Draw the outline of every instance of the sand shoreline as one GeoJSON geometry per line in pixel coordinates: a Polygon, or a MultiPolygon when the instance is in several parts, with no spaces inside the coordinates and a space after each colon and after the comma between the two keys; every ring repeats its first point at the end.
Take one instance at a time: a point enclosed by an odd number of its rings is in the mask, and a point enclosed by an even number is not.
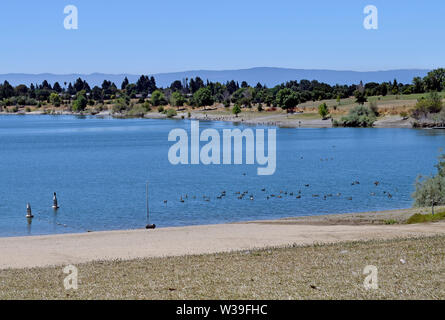
{"type": "Polygon", "coordinates": [[[355,241],[407,237],[430,236],[445,233],[445,221],[432,223],[410,225],[404,224],[387,225],[379,222],[373,223],[350,223],[355,220],[359,221],[372,217],[376,217],[375,221],[382,221],[380,216],[386,217],[402,215],[410,214],[413,209],[391,211],[384,213],[368,213],[348,214],[343,220],[329,216],[321,216],[325,223],[311,221],[317,217],[301,218],[290,218],[278,220],[244,222],[228,224],[162,228],[154,230],[131,230],[38,236],[0,238],[0,269],[42,267],[54,265],[80,264],[94,261],[127,260],[142,258],[193,255],[248,250],[270,247],[279,247],[293,245],[308,245],[316,243],[334,243],[346,241],[355,241]]]}

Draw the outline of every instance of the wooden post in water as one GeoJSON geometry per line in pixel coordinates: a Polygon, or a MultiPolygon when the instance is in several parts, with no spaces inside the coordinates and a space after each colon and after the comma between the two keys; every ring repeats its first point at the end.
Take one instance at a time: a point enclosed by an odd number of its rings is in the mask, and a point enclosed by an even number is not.
{"type": "Polygon", "coordinates": [[[155,229],[156,225],[154,224],[150,224],[149,219],[149,207],[148,190],[148,186],[149,182],[147,180],[146,185],[146,206],[147,222],[146,229],[155,229]]]}
{"type": "Polygon", "coordinates": [[[29,203],[27,203],[27,211],[26,218],[31,219],[35,216],[32,215],[32,212],[31,207],[29,203]]]}

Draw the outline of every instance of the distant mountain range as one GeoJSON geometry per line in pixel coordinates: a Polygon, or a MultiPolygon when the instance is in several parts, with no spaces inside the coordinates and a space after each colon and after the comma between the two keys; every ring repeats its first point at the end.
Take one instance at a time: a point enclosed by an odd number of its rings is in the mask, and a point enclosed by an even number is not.
{"type": "MultiPolygon", "coordinates": [[[[372,82],[379,82],[392,81],[396,78],[398,82],[407,83],[411,83],[414,77],[423,77],[431,70],[419,69],[408,69],[364,72],[350,71],[317,70],[294,69],[263,67],[235,70],[214,71],[202,70],[153,74],[159,87],[168,87],[173,81],[188,78],[200,77],[204,80],[224,82],[234,80],[240,82],[245,81],[251,85],[255,85],[259,82],[270,87],[292,80],[315,80],[333,85],[338,84],[358,84],[361,80],[365,83],[372,82]]],[[[13,85],[39,83],[45,80],[52,84],[57,81],[63,86],[65,82],[73,82],[79,77],[88,82],[91,87],[96,85],[100,86],[105,79],[114,82],[119,88],[125,76],[129,78],[130,84],[136,82],[140,75],[126,74],[104,74],[100,73],[86,74],[68,74],[62,75],[46,73],[40,74],[30,74],[12,73],[10,74],[0,74],[0,81],[3,82],[6,80],[13,85]]]]}

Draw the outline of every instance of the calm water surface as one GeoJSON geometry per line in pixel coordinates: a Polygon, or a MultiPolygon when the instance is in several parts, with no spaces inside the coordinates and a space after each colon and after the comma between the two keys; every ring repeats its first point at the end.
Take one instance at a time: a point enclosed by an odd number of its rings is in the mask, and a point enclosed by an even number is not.
{"type": "MultiPolygon", "coordinates": [[[[150,197],[151,221],[160,227],[220,223],[307,215],[403,208],[411,207],[415,179],[418,174],[431,174],[441,147],[445,146],[445,132],[438,130],[388,129],[277,129],[277,170],[273,176],[256,176],[257,165],[173,166],[168,162],[168,150],[172,143],[167,140],[169,131],[174,128],[190,129],[190,121],[129,119],[101,119],[92,117],[56,116],[5,116],[0,117],[0,236],[13,236],[140,228],[146,224],[145,199],[145,181],[150,180],[150,197]],[[31,203],[35,217],[30,225],[25,218],[27,201],[31,203]],[[56,213],[51,209],[53,191],[58,193],[60,208],[56,213]],[[236,192],[249,192],[241,201],[236,192]],[[282,198],[268,197],[272,194],[279,195],[282,190],[282,198]],[[227,195],[221,199],[216,198],[225,190],[227,195]],[[295,198],[301,189],[302,198],[295,198]],[[377,188],[373,181],[381,181],[377,188]],[[209,197],[209,201],[204,201],[203,196],[209,197]],[[179,202],[181,194],[185,201],[179,202]],[[355,180],[361,184],[352,185],[355,180]]],[[[232,123],[214,122],[200,122],[201,129],[212,128],[220,130],[234,127],[232,123]]]]}

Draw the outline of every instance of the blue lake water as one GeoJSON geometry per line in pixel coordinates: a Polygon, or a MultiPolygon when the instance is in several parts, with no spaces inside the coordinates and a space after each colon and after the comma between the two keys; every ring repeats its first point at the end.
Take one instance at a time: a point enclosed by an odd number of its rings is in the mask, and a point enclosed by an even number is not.
{"type": "MultiPolygon", "coordinates": [[[[432,174],[441,147],[445,146],[445,132],[440,130],[386,129],[299,129],[277,128],[277,169],[273,176],[257,176],[257,165],[171,165],[168,159],[168,150],[173,143],[168,141],[168,133],[174,128],[190,129],[190,120],[110,119],[105,118],[64,116],[23,116],[3,115],[0,120],[0,236],[13,236],[141,228],[146,225],[145,196],[145,182],[149,181],[149,199],[152,223],[160,227],[220,223],[294,216],[404,208],[411,207],[415,179],[418,174],[432,174]],[[25,218],[27,201],[31,203],[35,217],[30,225],[25,218]],[[53,191],[58,193],[60,209],[56,212],[51,208],[53,191]],[[249,191],[241,201],[236,192],[249,191]],[[226,191],[226,197],[218,198],[222,191],[226,191]],[[301,189],[301,200],[295,197],[301,189]],[[279,195],[283,198],[270,197],[271,194],[279,195]],[[185,202],[179,202],[182,194],[185,202]],[[361,184],[352,185],[355,180],[361,184]],[[379,187],[373,184],[379,180],[379,187]]],[[[212,128],[219,130],[245,126],[221,122],[200,122],[201,129],[212,128]]]]}

